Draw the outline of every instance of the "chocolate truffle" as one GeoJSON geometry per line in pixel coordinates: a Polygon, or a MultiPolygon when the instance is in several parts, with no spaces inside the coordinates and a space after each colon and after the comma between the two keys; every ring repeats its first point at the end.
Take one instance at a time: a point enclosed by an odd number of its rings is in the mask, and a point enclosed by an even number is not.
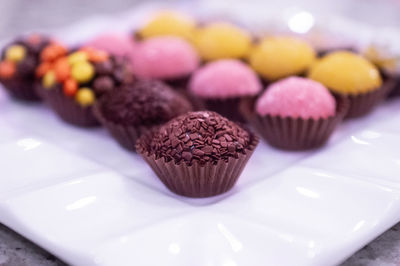
{"type": "Polygon", "coordinates": [[[95,114],[104,125],[121,145],[131,150],[135,150],[135,143],[137,138],[144,132],[152,127],[160,125],[181,114],[191,111],[191,104],[182,96],[167,85],[159,81],[151,80],[141,80],[129,86],[125,86],[118,90],[113,91],[100,100],[96,108],[95,114]]]}
{"type": "Polygon", "coordinates": [[[7,45],[2,52],[0,64],[0,81],[8,91],[10,95],[18,99],[29,101],[36,101],[40,100],[34,89],[35,79],[36,81],[35,72],[36,68],[40,60],[39,56],[41,52],[46,46],[50,44],[50,39],[44,36],[34,34],[27,37],[17,39],[17,40],[7,45]]]}
{"type": "Polygon", "coordinates": [[[164,158],[165,162],[173,160],[176,164],[185,163],[190,165],[194,162],[204,165],[207,161],[215,164],[221,160],[227,162],[229,157],[237,158],[239,153],[245,153],[245,149],[249,144],[251,140],[250,133],[243,129],[233,122],[213,112],[207,111],[199,111],[178,117],[161,128],[158,134],[154,134],[150,147],[151,151],[156,155],[156,158],[164,158]]]}
{"type": "Polygon", "coordinates": [[[101,109],[105,118],[119,124],[136,126],[137,125],[142,125],[151,126],[161,124],[170,120],[170,119],[188,111],[191,109],[190,104],[182,97],[165,84],[161,82],[152,80],[144,80],[142,81],[138,81],[131,87],[127,86],[108,95],[101,105],[101,109]]]}
{"type": "Polygon", "coordinates": [[[178,194],[191,197],[207,197],[223,193],[230,189],[235,183],[256,146],[258,142],[258,138],[235,123],[212,111],[200,111],[185,114],[173,119],[159,128],[141,137],[137,143],[137,150],[153,169],[163,183],[172,191],[178,194]]]}

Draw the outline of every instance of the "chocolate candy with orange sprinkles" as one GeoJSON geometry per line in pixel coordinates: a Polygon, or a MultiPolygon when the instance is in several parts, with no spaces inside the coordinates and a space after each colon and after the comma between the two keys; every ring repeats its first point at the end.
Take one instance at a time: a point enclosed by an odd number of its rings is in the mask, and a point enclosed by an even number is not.
{"type": "Polygon", "coordinates": [[[68,53],[65,47],[63,48],[56,44],[45,48],[41,55],[42,62],[36,71],[37,76],[42,78],[42,86],[46,89],[57,89],[61,87],[64,95],[76,101],[76,103],[84,107],[91,106],[97,98],[119,86],[133,82],[133,77],[129,62],[119,58],[109,55],[107,52],[90,47],[82,47],[73,51],[68,53]]]}
{"type": "Polygon", "coordinates": [[[5,47],[2,51],[0,61],[0,81],[12,97],[24,100],[33,101],[39,100],[39,98],[34,90],[35,76],[36,69],[40,61],[40,53],[51,43],[50,39],[44,36],[36,34],[31,35],[26,37],[22,37],[5,46],[5,47]]]}

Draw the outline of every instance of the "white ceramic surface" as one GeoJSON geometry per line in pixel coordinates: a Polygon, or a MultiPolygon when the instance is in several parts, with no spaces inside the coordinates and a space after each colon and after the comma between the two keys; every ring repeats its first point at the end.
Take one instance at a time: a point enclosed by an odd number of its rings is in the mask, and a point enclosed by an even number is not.
{"type": "MultiPolygon", "coordinates": [[[[37,104],[25,104],[11,100],[0,91],[0,221],[71,264],[78,265],[144,265],[185,266],[332,265],[340,262],[400,220],[400,154],[398,144],[400,140],[400,99],[387,102],[365,118],[347,121],[338,128],[327,145],[320,150],[304,152],[288,152],[277,150],[261,142],[234,189],[223,195],[208,199],[188,199],[174,195],[165,188],[139,156],[125,151],[102,129],[81,129],[62,123],[47,107],[37,104]]],[[[141,8],[138,17],[128,13],[117,20],[93,19],[57,33],[71,42],[78,42],[101,30],[101,26],[125,30],[152,8],[141,8]]]]}

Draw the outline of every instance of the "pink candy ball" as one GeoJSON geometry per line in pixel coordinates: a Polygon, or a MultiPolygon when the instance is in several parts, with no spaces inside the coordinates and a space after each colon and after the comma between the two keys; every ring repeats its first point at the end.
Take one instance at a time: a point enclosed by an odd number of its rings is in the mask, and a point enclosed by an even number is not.
{"type": "Polygon", "coordinates": [[[140,78],[172,79],[184,77],[192,73],[199,66],[199,58],[197,53],[193,47],[186,41],[178,37],[166,36],[162,37],[156,37],[145,40],[137,45],[137,48],[134,59],[133,64],[134,73],[140,78]]]}
{"type": "Polygon", "coordinates": [[[328,89],[318,82],[306,78],[294,77],[290,77],[274,83],[270,85],[264,93],[259,98],[256,103],[256,111],[260,116],[268,115],[297,118],[299,117],[304,119],[313,118],[315,119],[324,118],[335,115],[336,102],[333,96],[329,93],[328,89]]]}
{"type": "Polygon", "coordinates": [[[135,49],[133,38],[126,34],[118,33],[120,34],[114,33],[106,33],[99,35],[94,38],[84,45],[105,51],[113,55],[120,56],[127,56],[131,60],[133,60],[135,49]]]}
{"type": "Polygon", "coordinates": [[[261,91],[262,87],[261,83],[254,71],[244,63],[238,60],[230,59],[223,59],[225,60],[220,60],[209,63],[194,73],[190,82],[189,88],[194,95],[205,98],[214,98],[221,99],[244,96],[250,96],[258,94],[261,91]]]}

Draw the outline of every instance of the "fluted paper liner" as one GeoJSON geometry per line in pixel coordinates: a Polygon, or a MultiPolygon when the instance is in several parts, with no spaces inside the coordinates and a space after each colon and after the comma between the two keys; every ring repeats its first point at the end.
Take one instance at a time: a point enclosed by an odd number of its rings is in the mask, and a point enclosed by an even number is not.
{"type": "Polygon", "coordinates": [[[238,97],[223,99],[212,99],[206,98],[208,99],[197,97],[201,104],[198,104],[198,106],[202,106],[203,110],[210,110],[216,112],[225,117],[233,121],[243,123],[246,121],[239,109],[240,105],[240,102],[244,99],[250,98],[252,97],[248,97],[244,96],[245,97],[238,97]]]}
{"type": "Polygon", "coordinates": [[[77,126],[84,127],[92,127],[100,125],[97,120],[93,115],[92,106],[87,107],[83,107],[78,104],[75,100],[64,95],[59,88],[46,89],[41,86],[37,87],[37,91],[41,98],[57,113],[60,118],[66,122],[77,126]]]}
{"type": "Polygon", "coordinates": [[[232,188],[238,179],[259,141],[257,136],[251,134],[252,139],[244,154],[239,154],[237,158],[229,158],[227,162],[221,160],[216,164],[209,162],[203,165],[194,162],[191,166],[183,162],[177,165],[174,161],[165,162],[164,158],[156,159],[155,155],[148,153],[147,144],[151,134],[147,134],[138,140],[136,148],[138,152],[153,170],[155,173],[168,189],[177,194],[188,197],[199,198],[215,196],[226,192],[232,188]]]}
{"type": "Polygon", "coordinates": [[[314,119],[312,118],[307,119],[266,115],[265,116],[261,116],[256,113],[254,109],[255,99],[249,99],[242,101],[240,108],[241,111],[248,121],[269,144],[280,149],[291,150],[305,150],[319,147],[325,144],[333,132],[335,128],[343,119],[347,112],[349,104],[348,99],[341,97],[337,99],[336,111],[335,115],[327,118],[314,119]]]}
{"type": "Polygon", "coordinates": [[[389,94],[388,97],[392,98],[393,97],[400,97],[400,77],[396,78],[398,79],[395,79],[394,85],[392,90],[389,94]]]}
{"type": "Polygon", "coordinates": [[[187,99],[192,105],[193,106],[193,110],[204,110],[204,107],[202,106],[202,102],[198,100],[196,96],[191,93],[188,89],[188,84],[191,76],[190,75],[183,77],[174,79],[164,80],[164,82],[170,86],[177,92],[187,99]]]}
{"type": "Polygon", "coordinates": [[[25,80],[14,78],[15,79],[6,80],[2,80],[2,82],[3,86],[10,95],[14,98],[25,101],[35,102],[39,102],[41,99],[38,95],[34,87],[35,83],[33,79],[31,80],[25,80]]]}
{"type": "Polygon", "coordinates": [[[399,97],[400,95],[400,76],[396,76],[392,78],[392,88],[389,93],[388,96],[388,98],[399,97]]]}
{"type": "MultiPolygon", "coordinates": [[[[350,94],[346,96],[349,101],[349,109],[345,118],[355,118],[364,116],[370,112],[385,99],[390,92],[394,87],[394,79],[389,79],[383,83],[383,84],[380,88],[373,91],[361,94],[355,95],[350,94]]],[[[336,97],[340,94],[335,94],[336,97]]]]}
{"type": "Polygon", "coordinates": [[[389,91],[387,95],[387,99],[389,99],[395,97],[400,96],[400,74],[392,73],[388,73],[381,69],[380,73],[384,84],[386,83],[389,87],[389,91]]]}
{"type": "Polygon", "coordinates": [[[100,105],[98,103],[94,105],[93,110],[94,114],[98,120],[108,131],[119,144],[123,147],[127,149],[132,151],[136,151],[135,145],[138,138],[145,132],[149,131],[149,127],[141,126],[135,126],[123,125],[115,123],[105,118],[101,111],[100,105]]]}

